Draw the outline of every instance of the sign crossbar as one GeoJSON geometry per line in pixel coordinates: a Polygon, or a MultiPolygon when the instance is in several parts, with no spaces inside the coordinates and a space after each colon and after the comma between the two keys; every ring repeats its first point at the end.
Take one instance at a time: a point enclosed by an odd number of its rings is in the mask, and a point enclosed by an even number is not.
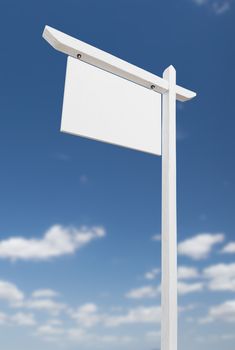
{"type": "MultiPolygon", "coordinates": [[[[92,46],[68,35],[49,26],[45,26],[43,37],[51,46],[57,50],[75,58],[78,58],[83,61],[90,64],[138,84],[145,87],[153,90],[159,93],[166,93],[169,89],[169,84],[167,80],[140,68],[108,53],[92,46]]],[[[176,99],[183,102],[191,99],[196,96],[196,93],[190,90],[184,88],[177,85],[176,88],[176,99]]]]}

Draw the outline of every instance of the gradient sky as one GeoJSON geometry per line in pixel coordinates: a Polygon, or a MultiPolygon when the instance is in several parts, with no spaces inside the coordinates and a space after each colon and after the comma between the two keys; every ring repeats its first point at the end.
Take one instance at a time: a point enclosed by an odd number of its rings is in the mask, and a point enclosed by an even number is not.
{"type": "Polygon", "coordinates": [[[160,305],[161,158],[60,133],[60,123],[66,63],[66,56],[53,50],[41,37],[43,28],[47,24],[161,76],[165,68],[171,64],[176,67],[178,83],[197,92],[197,98],[189,102],[177,105],[177,119],[179,282],[179,350],[234,349],[235,339],[235,247],[234,224],[235,170],[234,159],[235,139],[234,96],[235,22],[234,1],[224,0],[59,0],[24,1],[1,0],[0,23],[1,42],[0,61],[0,158],[1,162],[0,201],[0,346],[5,350],[105,349],[152,350],[159,349],[160,305]]]}

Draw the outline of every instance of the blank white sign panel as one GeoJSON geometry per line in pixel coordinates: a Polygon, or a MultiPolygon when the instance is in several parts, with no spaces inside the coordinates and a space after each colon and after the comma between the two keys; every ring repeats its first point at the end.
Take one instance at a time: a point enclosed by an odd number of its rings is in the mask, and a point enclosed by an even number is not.
{"type": "Polygon", "coordinates": [[[157,155],[161,155],[161,94],[158,93],[88,64],[68,56],[63,107],[61,129],[61,131],[133,149],[150,153],[157,155]]]}

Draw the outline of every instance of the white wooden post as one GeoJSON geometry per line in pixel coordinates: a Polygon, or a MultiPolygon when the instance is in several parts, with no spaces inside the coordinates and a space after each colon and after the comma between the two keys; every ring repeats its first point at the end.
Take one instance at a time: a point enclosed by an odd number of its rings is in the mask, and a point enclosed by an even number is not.
{"type": "Polygon", "coordinates": [[[176,71],[172,65],[164,71],[163,78],[169,82],[169,90],[163,95],[162,116],[162,273],[161,304],[162,308],[161,335],[161,350],[177,350],[177,240],[176,195],[176,71]]]}

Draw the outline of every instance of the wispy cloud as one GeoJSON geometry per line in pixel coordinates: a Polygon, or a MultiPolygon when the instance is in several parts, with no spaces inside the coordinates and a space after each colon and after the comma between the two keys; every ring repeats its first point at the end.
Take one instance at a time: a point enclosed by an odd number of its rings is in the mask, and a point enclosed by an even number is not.
{"type": "Polygon", "coordinates": [[[151,240],[156,241],[161,241],[161,234],[156,234],[152,236],[151,239],[151,240]]]}
{"type": "MultiPolygon", "coordinates": [[[[183,266],[179,266],[178,271],[178,293],[181,295],[185,295],[190,293],[199,292],[203,290],[205,285],[204,281],[190,282],[188,280],[197,279],[201,279],[202,277],[196,268],[192,267],[183,266]]],[[[160,295],[161,291],[161,285],[157,286],[150,285],[146,285],[131,290],[127,292],[125,296],[130,299],[147,299],[154,298],[160,295]]],[[[158,274],[160,269],[154,269],[146,274],[152,277],[148,279],[154,279],[156,275],[151,272],[156,270],[158,274]]]]}
{"type": "MultiPolygon", "coordinates": [[[[235,292],[235,263],[227,264],[223,263],[213,265],[209,266],[200,271],[196,267],[181,265],[178,268],[178,292],[180,295],[184,295],[192,293],[203,292],[201,291],[208,292],[208,290],[212,292],[216,291],[231,292],[235,292]]],[[[132,289],[126,293],[126,297],[130,299],[149,299],[154,298],[160,295],[161,290],[161,286],[148,285],[144,285],[137,288],[132,289]]],[[[145,276],[149,274],[150,280],[156,277],[152,271],[159,273],[159,269],[152,269],[152,270],[145,275],[145,276]]],[[[199,256],[204,258],[204,252],[201,256],[201,249],[197,250],[196,256],[198,260],[198,251],[200,251],[199,256]]],[[[213,243],[214,244],[221,239],[220,237],[214,238],[213,243]]],[[[212,241],[209,242],[212,244],[212,241]]],[[[191,255],[191,249],[190,252],[191,255]]]]}
{"type": "Polygon", "coordinates": [[[138,299],[149,298],[153,298],[159,295],[160,292],[159,287],[158,287],[147,285],[148,286],[144,286],[134,289],[130,290],[126,295],[127,298],[132,299],[138,299]]]}
{"type": "Polygon", "coordinates": [[[41,289],[37,290],[32,293],[32,297],[35,298],[51,298],[56,297],[60,294],[59,293],[51,289],[41,289]]]}
{"type": "Polygon", "coordinates": [[[202,7],[206,7],[218,15],[224,14],[226,12],[230,10],[232,2],[232,0],[193,0],[193,2],[197,5],[202,7]]]}
{"type": "Polygon", "coordinates": [[[81,176],[80,174],[79,180],[82,185],[86,185],[88,182],[88,176],[84,174],[82,174],[81,176]]]}
{"type": "Polygon", "coordinates": [[[120,315],[110,316],[106,318],[105,323],[107,326],[114,327],[126,324],[145,323],[160,323],[161,317],[161,310],[160,306],[151,306],[147,307],[141,306],[129,310],[126,314],[120,315]]]}
{"type": "Polygon", "coordinates": [[[226,12],[230,10],[231,6],[231,1],[217,1],[219,2],[214,2],[212,5],[214,12],[218,15],[224,14],[226,12]]]}
{"type": "Polygon", "coordinates": [[[37,322],[36,322],[34,314],[30,313],[24,313],[20,312],[10,317],[10,321],[17,325],[22,326],[32,326],[36,325],[37,322]]]}
{"type": "Polygon", "coordinates": [[[88,345],[88,344],[93,347],[102,346],[110,346],[114,344],[120,346],[120,344],[124,345],[129,343],[134,340],[134,338],[129,336],[118,335],[106,334],[98,334],[91,332],[86,332],[88,331],[83,329],[77,328],[72,328],[68,330],[67,334],[68,340],[76,343],[84,345],[88,345]]]}
{"type": "Polygon", "coordinates": [[[68,155],[64,153],[57,153],[53,155],[53,158],[57,159],[57,160],[66,162],[71,160],[71,157],[68,155]]]}
{"type": "Polygon", "coordinates": [[[53,336],[64,335],[65,333],[65,329],[63,327],[55,325],[49,323],[45,323],[47,324],[42,325],[37,328],[37,335],[48,337],[49,336],[53,336]]]}
{"type": "Polygon", "coordinates": [[[103,321],[104,316],[98,312],[98,307],[93,303],[88,303],[81,306],[74,311],[70,311],[70,313],[71,317],[75,320],[81,325],[86,328],[89,328],[103,321]]]}
{"type": "Polygon", "coordinates": [[[149,271],[144,274],[145,279],[149,280],[153,280],[154,279],[159,275],[160,271],[160,269],[158,268],[154,268],[149,271]]]}
{"type": "Polygon", "coordinates": [[[200,277],[199,273],[197,269],[198,268],[193,267],[183,266],[179,266],[178,269],[178,279],[181,280],[192,279],[200,277]]]}
{"type": "Polygon", "coordinates": [[[147,339],[150,339],[156,341],[156,340],[160,340],[161,335],[161,331],[153,330],[151,331],[146,332],[146,335],[145,335],[147,339]]]}
{"type": "Polygon", "coordinates": [[[96,239],[99,239],[104,237],[106,233],[104,227],[82,227],[78,229],[73,227],[64,227],[60,225],[54,225],[46,231],[42,238],[30,238],[30,239],[22,237],[11,237],[5,240],[0,241],[0,258],[5,259],[9,259],[13,261],[18,260],[46,260],[64,255],[73,254],[79,249],[96,239]]]}
{"type": "Polygon", "coordinates": [[[56,316],[63,311],[67,310],[67,305],[63,303],[59,302],[57,302],[51,299],[47,299],[43,298],[44,299],[32,299],[26,300],[22,302],[17,304],[16,307],[21,308],[31,309],[34,310],[46,312],[54,316],[56,316]]]}
{"type": "Polygon", "coordinates": [[[202,282],[192,283],[188,283],[179,281],[178,284],[178,293],[182,295],[183,295],[191,293],[198,292],[202,291],[204,286],[202,282]]]}
{"type": "MultiPolygon", "coordinates": [[[[67,308],[66,304],[60,302],[56,302],[56,301],[48,297],[54,297],[60,294],[50,289],[42,289],[32,292],[32,298],[27,298],[23,292],[14,284],[10,282],[0,280],[0,300],[7,301],[10,307],[11,308],[25,310],[23,309],[28,309],[40,311],[45,311],[53,315],[58,315],[62,311],[66,310],[67,308]]],[[[26,314],[22,313],[17,313],[18,319],[20,323],[20,316],[26,314]]],[[[23,324],[23,318],[22,321],[23,324]]]]}
{"type": "Polygon", "coordinates": [[[177,127],[177,132],[176,137],[177,141],[182,141],[188,138],[189,135],[188,134],[186,131],[179,127],[177,127]]]}
{"type": "Polygon", "coordinates": [[[70,316],[75,319],[78,324],[80,328],[89,328],[94,326],[100,324],[106,327],[117,327],[125,324],[148,323],[153,323],[160,322],[160,306],[139,306],[128,310],[124,313],[114,314],[100,312],[96,304],[90,303],[82,305],[75,311],[70,310],[70,316]]]}
{"type": "MultiPolygon", "coordinates": [[[[200,276],[200,275],[197,268],[181,265],[179,266],[178,267],[178,278],[179,280],[192,279],[199,278],[200,276]]],[[[149,271],[146,272],[144,276],[146,280],[154,280],[159,275],[161,270],[158,268],[154,268],[149,271]]]]}

